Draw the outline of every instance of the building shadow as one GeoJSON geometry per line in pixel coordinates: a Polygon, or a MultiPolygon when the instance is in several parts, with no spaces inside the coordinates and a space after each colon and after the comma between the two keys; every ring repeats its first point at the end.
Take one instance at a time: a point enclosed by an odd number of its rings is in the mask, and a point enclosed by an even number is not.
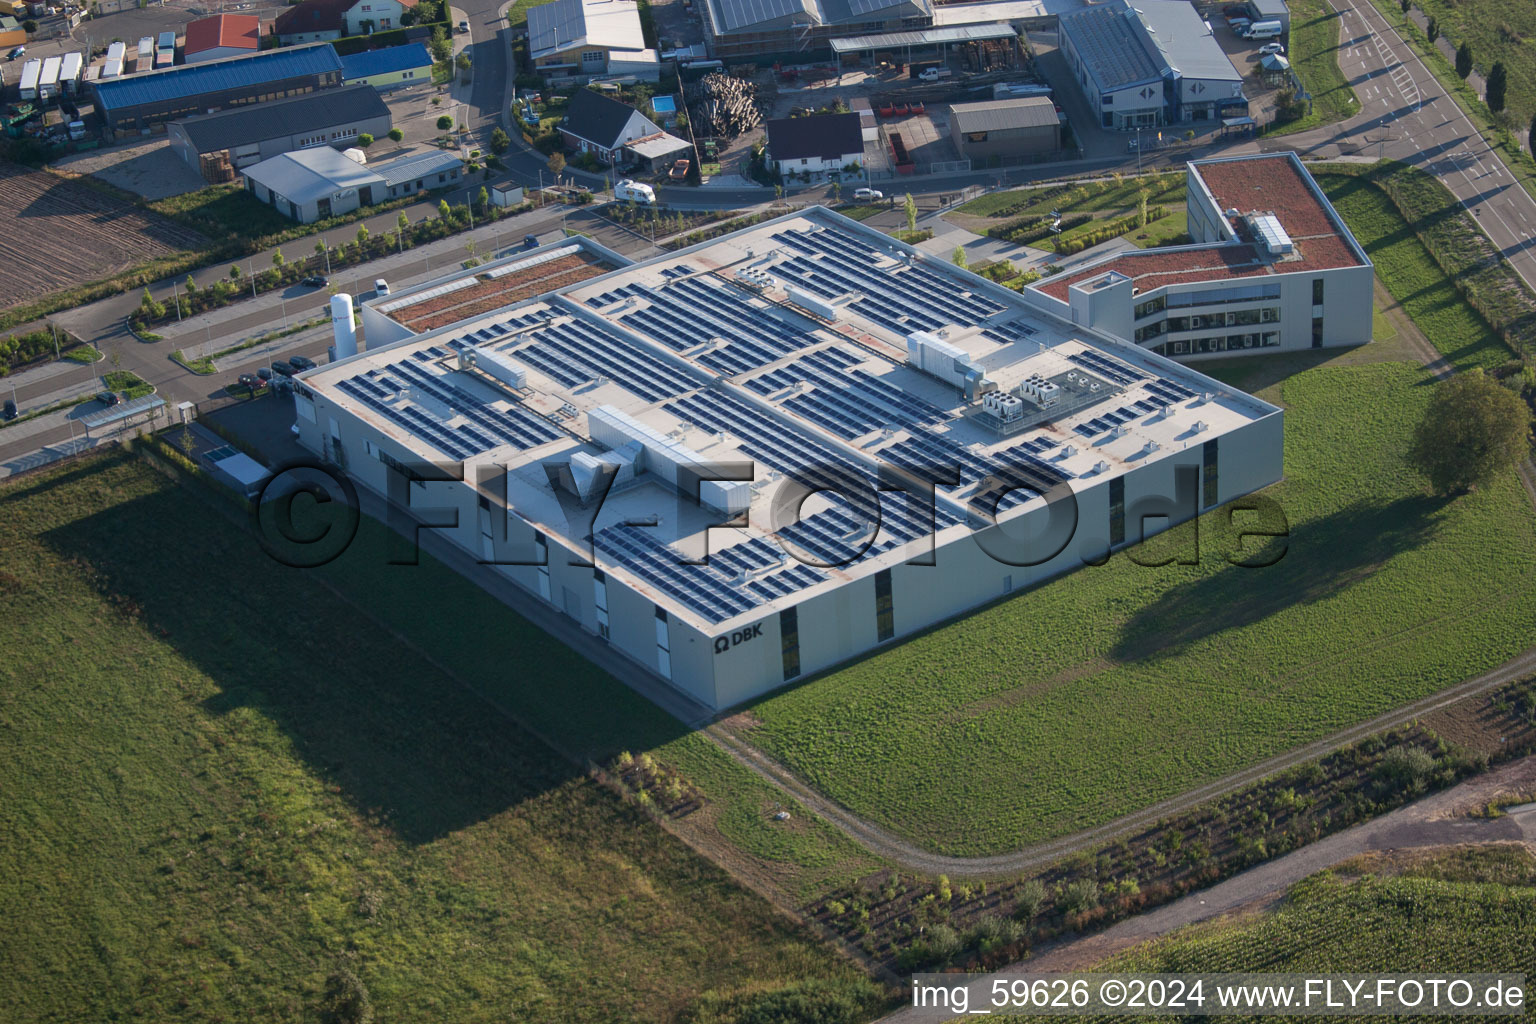
{"type": "MultiPolygon", "coordinates": [[[[1131,661],[1181,653],[1186,647],[1228,630],[1250,626],[1286,609],[1323,601],[1372,576],[1394,555],[1424,543],[1436,532],[1436,513],[1447,500],[1415,495],[1382,504],[1361,502],[1301,526],[1293,527],[1279,562],[1262,568],[1229,567],[1178,586],[1128,619],[1110,653],[1118,661],[1131,661]]],[[[1248,557],[1278,554],[1277,541],[1269,541],[1261,551],[1249,541],[1248,557]]],[[[1147,572],[1166,571],[1148,567],[1147,572]]]]}
{"type": "MultiPolygon", "coordinates": [[[[257,714],[277,725],[291,751],[304,761],[322,785],[345,795],[358,814],[386,826],[407,843],[424,844],[492,817],[584,775],[584,771],[518,724],[510,709],[437,666],[432,655],[397,635],[366,609],[340,599],[321,571],[286,568],[268,559],[251,536],[219,505],[224,499],[190,492],[192,485],[164,488],[48,530],[44,540],[63,557],[83,566],[106,602],[122,610],[217,685],[219,691],[200,703],[214,717],[257,714]]],[[[441,642],[505,644],[505,672],[512,677],[565,658],[573,671],[597,672],[566,648],[518,661],[516,615],[505,610],[507,638],[443,637],[441,642]]],[[[417,607],[435,596],[421,591],[422,575],[403,569],[399,574],[375,573],[381,583],[364,596],[371,608],[401,601],[417,607]]],[[[259,725],[238,723],[232,726],[261,744],[259,725]]]]}

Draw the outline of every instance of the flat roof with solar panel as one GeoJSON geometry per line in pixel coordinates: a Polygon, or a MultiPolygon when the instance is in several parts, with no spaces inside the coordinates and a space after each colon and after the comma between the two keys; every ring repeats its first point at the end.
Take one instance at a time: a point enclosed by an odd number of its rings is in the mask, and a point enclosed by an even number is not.
{"type": "MultiPolygon", "coordinates": [[[[505,502],[511,519],[574,551],[587,551],[610,586],[618,581],[701,634],[729,630],[904,563],[928,548],[1043,507],[1047,493],[1089,491],[1238,429],[1279,417],[1279,410],[1211,379],[1040,312],[1015,293],[819,207],[555,289],[304,374],[310,401],[366,424],[376,460],[449,463],[506,468],[505,502]],[[812,493],[796,516],[783,514],[783,494],[798,488],[812,493]],[[712,475],[723,466],[747,467],[744,479],[717,482],[712,475]]],[[[410,300],[452,303],[477,277],[436,281],[410,300]]],[[[397,299],[372,304],[392,316],[397,299]]]]}

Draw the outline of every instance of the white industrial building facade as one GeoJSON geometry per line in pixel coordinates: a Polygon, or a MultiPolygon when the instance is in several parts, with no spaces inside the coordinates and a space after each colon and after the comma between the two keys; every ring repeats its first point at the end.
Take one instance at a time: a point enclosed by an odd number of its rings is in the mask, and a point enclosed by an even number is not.
{"type": "MultiPolygon", "coordinates": [[[[300,441],[374,492],[398,495],[435,522],[456,509],[452,540],[616,650],[708,708],[726,708],[1089,562],[1156,529],[1270,484],[1282,474],[1282,411],[1168,360],[1031,306],[1023,297],[828,211],[814,208],[404,338],[301,375],[297,401],[300,441]],[[428,480],[427,463],[463,464],[465,482],[428,480]]],[[[442,279],[411,293],[378,300],[397,324],[511,279],[569,265],[571,246],[552,246],[442,279]]]]}
{"type": "Polygon", "coordinates": [[[1220,158],[1187,164],[1187,219],[1193,244],[1120,253],[1035,283],[1026,293],[1048,310],[1156,353],[1180,359],[1359,345],[1371,341],[1374,266],[1295,153],[1288,152],[1255,157],[1220,158]]]}
{"type": "Polygon", "coordinates": [[[1059,15],[1058,32],[1061,53],[1102,127],[1127,131],[1246,115],[1248,104],[1242,90],[1242,75],[1231,62],[1207,25],[1187,0],[1112,0],[1059,15]]]}

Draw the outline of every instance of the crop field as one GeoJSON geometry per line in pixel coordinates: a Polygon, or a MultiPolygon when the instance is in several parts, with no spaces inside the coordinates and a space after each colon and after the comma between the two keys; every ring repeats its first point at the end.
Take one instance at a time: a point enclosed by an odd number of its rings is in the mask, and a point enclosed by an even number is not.
{"type": "MultiPolygon", "coordinates": [[[[178,487],[130,456],[112,453],[0,488],[0,640],[7,655],[0,673],[0,914],[7,922],[0,987],[6,1020],[322,1020],[327,987],[360,982],[378,1020],[667,1021],[697,1005],[699,1021],[723,1020],[744,1002],[784,1000],[869,1007],[879,993],[817,941],[562,758],[389,626],[337,596],[350,567],[324,575],[279,569],[194,485],[178,487]]],[[[605,680],[551,640],[540,647],[503,608],[503,633],[518,659],[491,643],[499,680],[549,671],[572,700],[605,680]]],[[[399,567],[388,614],[424,581],[399,567]]],[[[640,709],[624,729],[655,736],[659,721],[640,709]]],[[[609,692],[604,714],[627,717],[623,697],[609,692]]]]}
{"type": "Polygon", "coordinates": [[[0,218],[12,227],[0,235],[0,278],[3,282],[4,306],[70,286],[93,280],[187,249],[199,248],[208,242],[202,235],[102,192],[48,173],[0,161],[0,218]]]}
{"type": "MultiPolygon", "coordinates": [[[[1530,940],[1536,924],[1536,861],[1520,846],[1427,851],[1397,864],[1391,859],[1364,860],[1313,876],[1290,887],[1279,910],[1259,918],[1197,925],[1127,951],[1095,966],[1094,970],[1154,973],[1270,972],[1275,973],[1524,973],[1528,980],[1536,970],[1536,947],[1530,940]]],[[[1140,1019],[1122,1015],[1081,1018],[1088,1021],[1122,1021],[1140,1019]]],[[[1151,1018],[1170,1021],[1209,1019],[1191,1016],[1151,1018]]],[[[1010,1015],[1002,1020],[1049,1019],[1010,1015]]],[[[1384,1016],[1380,1021],[1424,1018],[1384,1016]]]]}
{"type": "Polygon", "coordinates": [[[1340,17],[1324,0],[1288,0],[1291,19],[1290,49],[1288,54],[1300,79],[1313,98],[1311,113],[1281,126],[1275,134],[1290,134],[1343,120],[1359,112],[1359,103],[1338,65],[1337,53],[1340,42],[1340,17]]]}
{"type": "Polygon", "coordinates": [[[1234,549],[1217,513],[1203,518],[1199,565],[1143,569],[1119,553],[1103,568],[1086,568],[758,703],[753,710],[763,723],[748,735],[822,790],[856,811],[935,850],[956,854],[995,853],[1106,821],[1463,680],[1525,649],[1536,630],[1536,596],[1528,582],[1536,568],[1536,516],[1512,470],[1486,490],[1449,502],[1429,499],[1403,459],[1407,438],[1429,395],[1420,367],[1393,363],[1311,368],[1261,394],[1287,406],[1285,480],[1267,492],[1283,507],[1291,532],[1285,557],[1268,569],[1244,569],[1226,564],[1222,553],[1234,549]]]}

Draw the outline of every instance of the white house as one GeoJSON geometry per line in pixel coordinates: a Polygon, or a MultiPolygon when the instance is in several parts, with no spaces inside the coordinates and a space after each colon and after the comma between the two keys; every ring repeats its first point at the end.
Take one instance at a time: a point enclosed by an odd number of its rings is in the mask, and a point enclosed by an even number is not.
{"type": "Polygon", "coordinates": [[[766,123],[767,140],[766,155],[769,165],[780,174],[818,174],[839,170],[850,165],[862,165],[864,149],[860,118],[858,112],[772,120],[766,123]]]}

